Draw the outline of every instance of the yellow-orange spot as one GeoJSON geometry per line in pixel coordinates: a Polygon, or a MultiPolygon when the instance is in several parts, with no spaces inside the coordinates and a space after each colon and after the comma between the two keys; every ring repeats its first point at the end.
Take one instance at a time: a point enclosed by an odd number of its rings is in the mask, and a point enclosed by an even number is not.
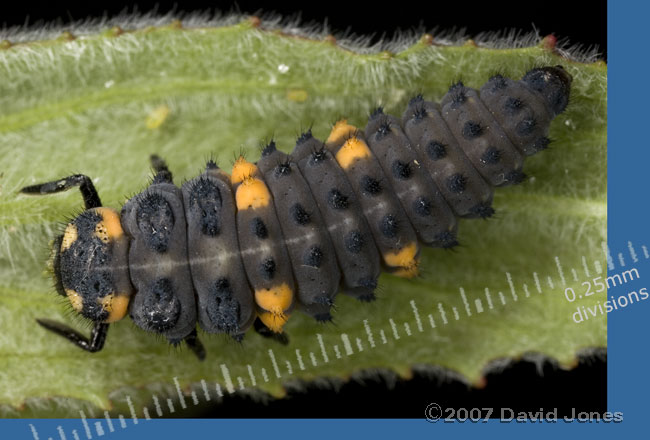
{"type": "Polygon", "coordinates": [[[64,232],[63,238],[61,244],[61,251],[65,251],[77,240],[78,236],[78,232],[77,228],[73,223],[69,223],[66,228],[64,232]]]}
{"type": "Polygon", "coordinates": [[[352,137],[346,141],[336,154],[336,160],[343,169],[347,169],[357,160],[367,158],[371,156],[370,150],[364,141],[356,137],[352,137]]]}
{"type": "Polygon", "coordinates": [[[258,169],[255,164],[249,162],[241,155],[235,162],[233,166],[231,177],[231,184],[234,186],[247,178],[252,177],[258,173],[258,169]]]}
{"type": "Polygon", "coordinates": [[[80,313],[83,307],[83,300],[81,296],[75,291],[71,289],[65,289],[66,294],[74,310],[80,313]]]}
{"type": "Polygon", "coordinates": [[[324,38],[324,41],[330,44],[335,45],[337,44],[337,40],[336,39],[333,35],[329,34],[324,38]]]}
{"type": "Polygon", "coordinates": [[[254,209],[268,206],[271,201],[271,196],[267,186],[263,181],[257,178],[246,178],[236,190],[236,204],[238,210],[254,209]]]}
{"type": "Polygon", "coordinates": [[[258,312],[258,316],[263,323],[271,330],[276,333],[282,333],[284,326],[288,320],[289,315],[286,314],[278,315],[268,312],[258,312]]]}
{"type": "Polygon", "coordinates": [[[121,225],[120,218],[117,212],[109,208],[103,207],[99,207],[94,210],[102,217],[102,221],[98,222],[95,228],[95,235],[105,243],[120,238],[124,233],[121,225]]]}
{"type": "Polygon", "coordinates": [[[331,145],[339,145],[345,141],[346,139],[350,137],[357,131],[357,127],[354,126],[347,123],[347,119],[341,119],[335,123],[326,141],[326,144],[331,145]]]}
{"type": "Polygon", "coordinates": [[[419,259],[417,258],[418,250],[417,242],[411,242],[398,251],[394,252],[388,252],[383,255],[384,260],[387,266],[398,269],[391,273],[398,276],[408,278],[412,278],[418,275],[418,271],[419,259]]]}
{"type": "Polygon", "coordinates": [[[541,44],[540,44],[542,48],[549,50],[554,50],[557,44],[557,37],[551,34],[548,35],[542,39],[541,44]]]}
{"type": "Polygon", "coordinates": [[[5,40],[0,41],[0,49],[8,49],[12,47],[12,42],[10,41],[5,39],[5,40]]]}
{"type": "Polygon", "coordinates": [[[151,111],[147,116],[145,122],[147,128],[151,130],[159,128],[166,120],[171,112],[171,110],[166,104],[162,104],[151,111]]]}
{"type": "Polygon", "coordinates": [[[126,315],[130,298],[128,295],[118,294],[109,294],[99,300],[99,302],[105,311],[109,312],[109,317],[103,322],[108,323],[116,322],[120,320],[126,315]]]}
{"type": "Polygon", "coordinates": [[[123,34],[124,32],[124,30],[119,26],[114,26],[108,30],[107,33],[108,36],[113,36],[115,37],[123,34]]]}
{"type": "Polygon", "coordinates": [[[433,45],[434,39],[432,35],[428,33],[426,33],[421,37],[420,41],[423,45],[427,45],[428,46],[433,45]]]}
{"type": "Polygon", "coordinates": [[[308,98],[308,93],[306,90],[302,89],[289,89],[287,92],[287,99],[294,102],[303,102],[307,100],[308,98]]]}
{"type": "Polygon", "coordinates": [[[274,286],[269,289],[264,288],[255,290],[255,300],[258,306],[267,311],[277,315],[281,315],[291,306],[293,299],[293,290],[285,283],[279,284],[281,285],[274,286]]]}
{"type": "Polygon", "coordinates": [[[69,31],[65,31],[61,33],[61,34],[57,39],[57,40],[62,41],[71,41],[75,40],[76,37],[70,32],[69,31]]]}

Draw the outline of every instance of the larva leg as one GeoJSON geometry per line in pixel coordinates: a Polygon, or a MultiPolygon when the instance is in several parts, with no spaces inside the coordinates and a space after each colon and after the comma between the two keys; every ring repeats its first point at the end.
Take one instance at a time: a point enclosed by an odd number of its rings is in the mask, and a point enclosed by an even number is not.
{"type": "Polygon", "coordinates": [[[189,335],[184,338],[184,340],[192,352],[196,355],[199,360],[204,360],[206,356],[206,352],[204,347],[202,343],[199,339],[197,335],[196,329],[194,329],[189,335]]]}
{"type": "Polygon", "coordinates": [[[101,201],[91,179],[87,175],[76,174],[57,180],[25,187],[20,190],[21,193],[33,195],[44,195],[62,192],[74,187],[79,187],[84,203],[86,209],[101,207],[101,201]]]}
{"type": "Polygon", "coordinates": [[[155,173],[154,182],[164,182],[173,183],[173,176],[166,163],[164,159],[155,154],[151,154],[150,159],[151,165],[155,173]]]}
{"type": "Polygon", "coordinates": [[[255,332],[262,336],[276,341],[283,345],[288,345],[289,341],[289,338],[286,332],[279,333],[275,332],[268,327],[258,318],[256,318],[253,325],[255,332]]]}
{"type": "Polygon", "coordinates": [[[91,352],[98,352],[103,348],[107,333],[109,324],[105,323],[95,323],[91,333],[90,338],[87,338],[72,328],[62,323],[46,319],[37,319],[38,324],[50,331],[59,335],[86,351],[91,352]]]}

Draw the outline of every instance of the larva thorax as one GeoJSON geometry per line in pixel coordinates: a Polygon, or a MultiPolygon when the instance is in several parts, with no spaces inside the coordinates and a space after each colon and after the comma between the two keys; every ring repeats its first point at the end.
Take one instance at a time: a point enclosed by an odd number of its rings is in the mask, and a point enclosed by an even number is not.
{"type": "MultiPolygon", "coordinates": [[[[258,317],[273,332],[281,332],[290,314],[298,308],[322,322],[331,320],[330,309],[339,290],[366,302],[373,299],[381,269],[407,278],[417,275],[421,245],[448,248],[456,245],[457,218],[490,218],[493,187],[521,183],[524,158],[547,147],[550,121],[566,108],[572,78],[560,66],[532,69],[518,82],[496,74],[479,91],[454,83],[438,105],[419,96],[411,99],[401,119],[384,113],[380,107],[371,113],[365,131],[339,120],[324,143],[308,132],[300,134],[291,155],[279,151],[273,142],[265,147],[257,164],[239,157],[229,176],[210,160],[204,173],[177,188],[163,161],[154,166],[158,170],[151,186],[125,203],[120,214],[96,204],[73,220],[54,244],[53,267],[59,293],[67,296],[76,311],[97,323],[107,324],[123,317],[127,311],[138,327],[164,335],[172,344],[184,340],[196,347],[196,323],[209,333],[227,333],[239,340],[258,317]]],[[[76,180],[64,188],[56,182],[25,188],[23,192],[55,192],[76,185],[93,185],[73,175],[76,180]]]]}

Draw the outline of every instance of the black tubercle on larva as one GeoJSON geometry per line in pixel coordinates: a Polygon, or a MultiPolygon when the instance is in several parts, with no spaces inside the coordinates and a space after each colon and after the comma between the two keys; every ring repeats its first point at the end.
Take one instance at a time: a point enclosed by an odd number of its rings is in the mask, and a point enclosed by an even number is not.
{"type": "Polygon", "coordinates": [[[361,187],[364,193],[372,196],[380,194],[382,191],[382,185],[378,180],[371,177],[365,174],[361,179],[360,184],[361,182],[361,187]]]}
{"type": "Polygon", "coordinates": [[[303,226],[309,224],[311,220],[310,214],[308,213],[300,203],[296,203],[291,207],[290,212],[291,217],[296,224],[303,226]]]}
{"type": "Polygon", "coordinates": [[[291,165],[289,161],[285,161],[277,165],[274,170],[275,175],[279,177],[283,176],[287,176],[291,174],[292,170],[291,169],[291,165]]]}
{"type": "Polygon", "coordinates": [[[181,310],[181,306],[180,302],[174,293],[172,284],[170,280],[166,278],[162,278],[155,281],[148,289],[138,292],[138,295],[144,296],[141,309],[131,313],[139,314],[137,321],[143,324],[147,329],[158,333],[162,333],[173,328],[178,321],[181,310]]]}
{"type": "Polygon", "coordinates": [[[523,103],[519,98],[509,97],[508,97],[504,103],[504,107],[507,113],[512,115],[513,114],[517,113],[523,107],[523,103]]]}
{"type": "Polygon", "coordinates": [[[449,90],[450,96],[451,94],[451,99],[454,104],[461,104],[465,102],[467,98],[466,91],[465,87],[462,81],[458,81],[450,86],[449,90]]]}
{"type": "Polygon", "coordinates": [[[506,88],[507,84],[506,80],[502,75],[498,74],[493,76],[489,79],[489,83],[493,91],[501,90],[506,88]]]}
{"type": "Polygon", "coordinates": [[[381,139],[389,134],[390,134],[391,130],[390,125],[388,122],[382,122],[384,123],[380,124],[376,131],[376,135],[377,139],[381,139]]]}
{"type": "Polygon", "coordinates": [[[312,151],[311,157],[311,161],[313,164],[317,164],[323,161],[328,159],[328,155],[327,151],[324,146],[321,146],[321,147],[313,152],[312,151]]]}
{"type": "Polygon", "coordinates": [[[470,211],[473,216],[476,217],[485,219],[491,217],[495,212],[493,208],[487,204],[483,203],[478,203],[471,208],[470,211]]]}
{"type": "Polygon", "coordinates": [[[364,240],[363,236],[360,232],[355,230],[350,232],[345,238],[345,244],[348,251],[355,254],[360,252],[364,244],[364,240]]]}
{"type": "Polygon", "coordinates": [[[220,218],[219,213],[222,203],[221,193],[219,188],[210,180],[203,178],[199,178],[191,188],[189,202],[190,209],[194,209],[200,212],[201,216],[201,230],[203,234],[213,237],[220,233],[220,218]]]}
{"type": "Polygon", "coordinates": [[[455,193],[460,193],[464,191],[466,187],[467,180],[462,174],[457,173],[448,177],[447,183],[449,190],[455,193]]]}
{"type": "Polygon", "coordinates": [[[145,241],[150,248],[160,253],[166,252],[169,244],[169,240],[175,223],[174,215],[171,207],[165,198],[161,195],[154,192],[150,192],[143,195],[138,202],[136,221],[145,241]]]}
{"type": "Polygon", "coordinates": [[[422,94],[417,94],[409,100],[409,106],[418,103],[420,103],[425,100],[424,99],[422,94]]]}
{"type": "Polygon", "coordinates": [[[380,116],[384,114],[382,106],[379,106],[377,107],[371,111],[370,116],[369,114],[370,119],[380,116]]]}
{"type": "Polygon", "coordinates": [[[488,147],[484,152],[481,157],[481,162],[489,165],[498,163],[501,157],[501,151],[494,147],[488,147]]]}
{"type": "Polygon", "coordinates": [[[395,160],[392,165],[392,172],[394,177],[401,180],[406,180],[410,178],[412,174],[411,164],[403,162],[399,160],[395,160]]]}
{"type": "Polygon", "coordinates": [[[276,264],[273,258],[267,258],[261,263],[260,268],[260,272],[263,277],[267,280],[271,280],[274,278],[276,271],[276,264]]]}
{"type": "Polygon", "coordinates": [[[310,247],[303,261],[305,265],[312,267],[318,268],[322,265],[323,254],[322,250],[319,246],[315,245],[310,247]]]}
{"type": "Polygon", "coordinates": [[[312,134],[311,129],[309,129],[303,132],[297,137],[296,144],[301,144],[313,138],[312,134]]]}
{"type": "Polygon", "coordinates": [[[434,161],[439,160],[445,157],[447,153],[446,150],[446,146],[440,142],[436,141],[430,141],[426,147],[426,151],[429,157],[434,161]]]}
{"type": "Polygon", "coordinates": [[[228,333],[237,333],[239,330],[238,321],[239,323],[240,308],[239,304],[233,297],[233,292],[228,278],[220,278],[212,285],[211,294],[213,301],[207,303],[206,311],[211,321],[222,331],[228,333]]]}
{"type": "Polygon", "coordinates": [[[540,137],[534,142],[533,147],[537,152],[547,149],[551,141],[548,137],[540,137]]]}
{"type": "Polygon", "coordinates": [[[527,136],[531,134],[534,130],[536,126],[536,120],[532,118],[527,118],[520,121],[517,125],[516,129],[518,135],[523,136],[527,136]]]}
{"type": "Polygon", "coordinates": [[[399,227],[397,219],[393,214],[387,214],[382,218],[381,223],[381,231],[383,235],[389,238],[395,237],[397,233],[399,227]]]}
{"type": "Polygon", "coordinates": [[[338,189],[334,188],[329,191],[328,197],[328,203],[331,208],[340,210],[347,209],[349,205],[348,199],[347,195],[342,194],[338,189]]]}
{"type": "Polygon", "coordinates": [[[438,234],[436,237],[436,241],[441,244],[439,245],[445,249],[449,249],[454,247],[458,245],[458,242],[455,235],[449,231],[438,234]]]}
{"type": "Polygon", "coordinates": [[[416,121],[418,121],[423,119],[427,116],[427,112],[425,108],[422,106],[416,105],[414,109],[413,108],[412,118],[416,121]]]}
{"type": "Polygon", "coordinates": [[[214,160],[211,159],[207,161],[206,166],[206,170],[215,170],[219,168],[217,164],[214,160]]]}
{"type": "Polygon", "coordinates": [[[512,184],[518,184],[522,182],[526,179],[526,174],[519,170],[514,170],[505,175],[505,181],[512,184]]]}
{"type": "Polygon", "coordinates": [[[481,124],[473,121],[468,121],[464,124],[462,132],[463,136],[467,139],[473,139],[480,136],[483,133],[484,129],[481,124]]]}
{"type": "Polygon", "coordinates": [[[414,211],[419,215],[425,217],[431,215],[431,210],[432,204],[430,200],[425,196],[420,196],[414,201],[413,206],[414,211]]]}
{"type": "Polygon", "coordinates": [[[260,217],[254,217],[250,222],[250,226],[251,230],[256,237],[260,239],[266,239],[268,236],[268,231],[266,225],[260,217]]]}
{"type": "Polygon", "coordinates": [[[262,149],[261,154],[263,157],[271,154],[277,150],[275,142],[272,140],[262,149]]]}

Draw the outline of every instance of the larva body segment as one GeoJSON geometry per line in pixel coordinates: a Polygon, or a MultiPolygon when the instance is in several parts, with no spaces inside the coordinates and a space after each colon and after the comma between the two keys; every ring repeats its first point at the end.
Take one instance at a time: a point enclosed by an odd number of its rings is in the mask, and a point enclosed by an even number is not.
{"type": "Polygon", "coordinates": [[[54,242],[52,261],[59,294],[69,297],[73,309],[95,323],[90,339],[62,324],[44,319],[37,322],[89,352],[102,349],[109,323],[121,319],[127,312],[140,328],[161,334],[174,344],[184,340],[200,359],[206,355],[195,331],[197,321],[207,333],[224,332],[239,340],[251,324],[264,335],[269,329],[279,334],[295,306],[321,321],[331,320],[330,310],[338,289],[363,301],[372,300],[382,266],[398,276],[411,277],[417,275],[420,244],[447,248],[456,244],[456,217],[491,217],[492,187],[521,183],[523,158],[547,147],[549,123],[568,103],[571,78],[560,66],[532,69],[518,82],[495,75],[478,92],[459,83],[452,86],[439,105],[415,96],[409,103],[401,121],[378,110],[371,114],[364,134],[344,120],[335,124],[325,143],[315,139],[309,130],[299,136],[291,156],[277,150],[273,141],[264,149],[257,165],[239,157],[229,177],[209,161],[205,173],[177,188],[163,160],[151,157],[156,174],[151,185],[124,205],[120,220],[115,212],[103,207],[89,177],[78,175],[22,189],[27,194],[48,194],[80,186],[86,208],[54,242]]]}
{"type": "Polygon", "coordinates": [[[374,292],[381,269],[380,257],[365,217],[362,213],[357,198],[344,173],[332,155],[322,142],[313,137],[308,133],[298,139],[292,155],[298,162],[299,167],[309,186],[325,223],[341,270],[343,292],[365,301],[374,300],[374,292]]]}
{"type": "Polygon", "coordinates": [[[235,192],[237,227],[241,254],[248,280],[253,290],[259,316],[266,326],[275,331],[280,332],[294,306],[294,294],[295,290],[291,266],[278,218],[275,211],[273,198],[258,168],[240,157],[234,165],[231,181],[235,192]]]}
{"type": "Polygon", "coordinates": [[[274,198],[274,203],[293,270],[293,274],[296,284],[298,304],[301,310],[312,316],[319,321],[327,321],[331,320],[330,309],[340,285],[340,274],[333,246],[329,236],[325,222],[322,217],[307,183],[303,177],[297,164],[286,154],[277,150],[272,141],[263,151],[260,159],[257,164],[274,198]]]}
{"type": "Polygon", "coordinates": [[[440,113],[439,105],[425,100],[419,96],[411,100],[403,116],[403,125],[405,133],[410,140],[419,157],[449,205],[458,216],[467,218],[482,217],[489,217],[493,212],[491,207],[493,195],[493,190],[472,165],[460,147],[440,113]]]}
{"type": "Polygon", "coordinates": [[[494,77],[483,86],[480,91],[480,97],[509,138],[522,154],[527,156],[532,155],[546,148],[549,142],[547,135],[550,123],[554,116],[540,95],[528,87],[521,81],[516,81],[500,76],[494,77]]]}
{"type": "Polygon", "coordinates": [[[121,217],[124,230],[130,240],[129,259],[129,271],[131,280],[136,291],[129,308],[131,318],[142,329],[162,334],[172,343],[178,343],[195,329],[197,312],[189,265],[177,263],[187,259],[187,231],[181,191],[171,183],[154,181],[147,189],[128,201],[122,209],[121,217]]]}
{"type": "Polygon", "coordinates": [[[416,235],[395,193],[391,187],[377,159],[355,127],[347,126],[347,121],[339,121],[335,126],[326,144],[343,170],[359,201],[362,212],[366,219],[385,268],[389,271],[402,273],[408,276],[414,276],[417,272],[417,265],[419,254],[419,246],[416,235]]]}
{"type": "Polygon", "coordinates": [[[209,163],[204,173],[182,185],[182,192],[187,223],[188,249],[188,257],[193,283],[197,298],[198,321],[203,330],[209,333],[225,332],[237,339],[242,338],[244,333],[252,324],[256,316],[255,304],[247,278],[243,276],[244,268],[241,257],[236,225],[236,208],[229,175],[218,169],[214,163],[209,163]]]}
{"type": "Polygon", "coordinates": [[[456,240],[457,222],[456,217],[424,167],[403,131],[397,118],[390,115],[385,115],[381,108],[371,114],[365,130],[365,136],[372,151],[382,167],[387,182],[392,187],[420,241],[427,246],[448,248],[457,244],[456,240]]]}
{"type": "Polygon", "coordinates": [[[493,186],[499,186],[521,182],[524,176],[521,170],[523,166],[523,158],[500,127],[492,115],[480,99],[476,90],[465,87],[460,83],[452,87],[447,95],[441,100],[441,114],[464,153],[486,182],[493,186]]]}

